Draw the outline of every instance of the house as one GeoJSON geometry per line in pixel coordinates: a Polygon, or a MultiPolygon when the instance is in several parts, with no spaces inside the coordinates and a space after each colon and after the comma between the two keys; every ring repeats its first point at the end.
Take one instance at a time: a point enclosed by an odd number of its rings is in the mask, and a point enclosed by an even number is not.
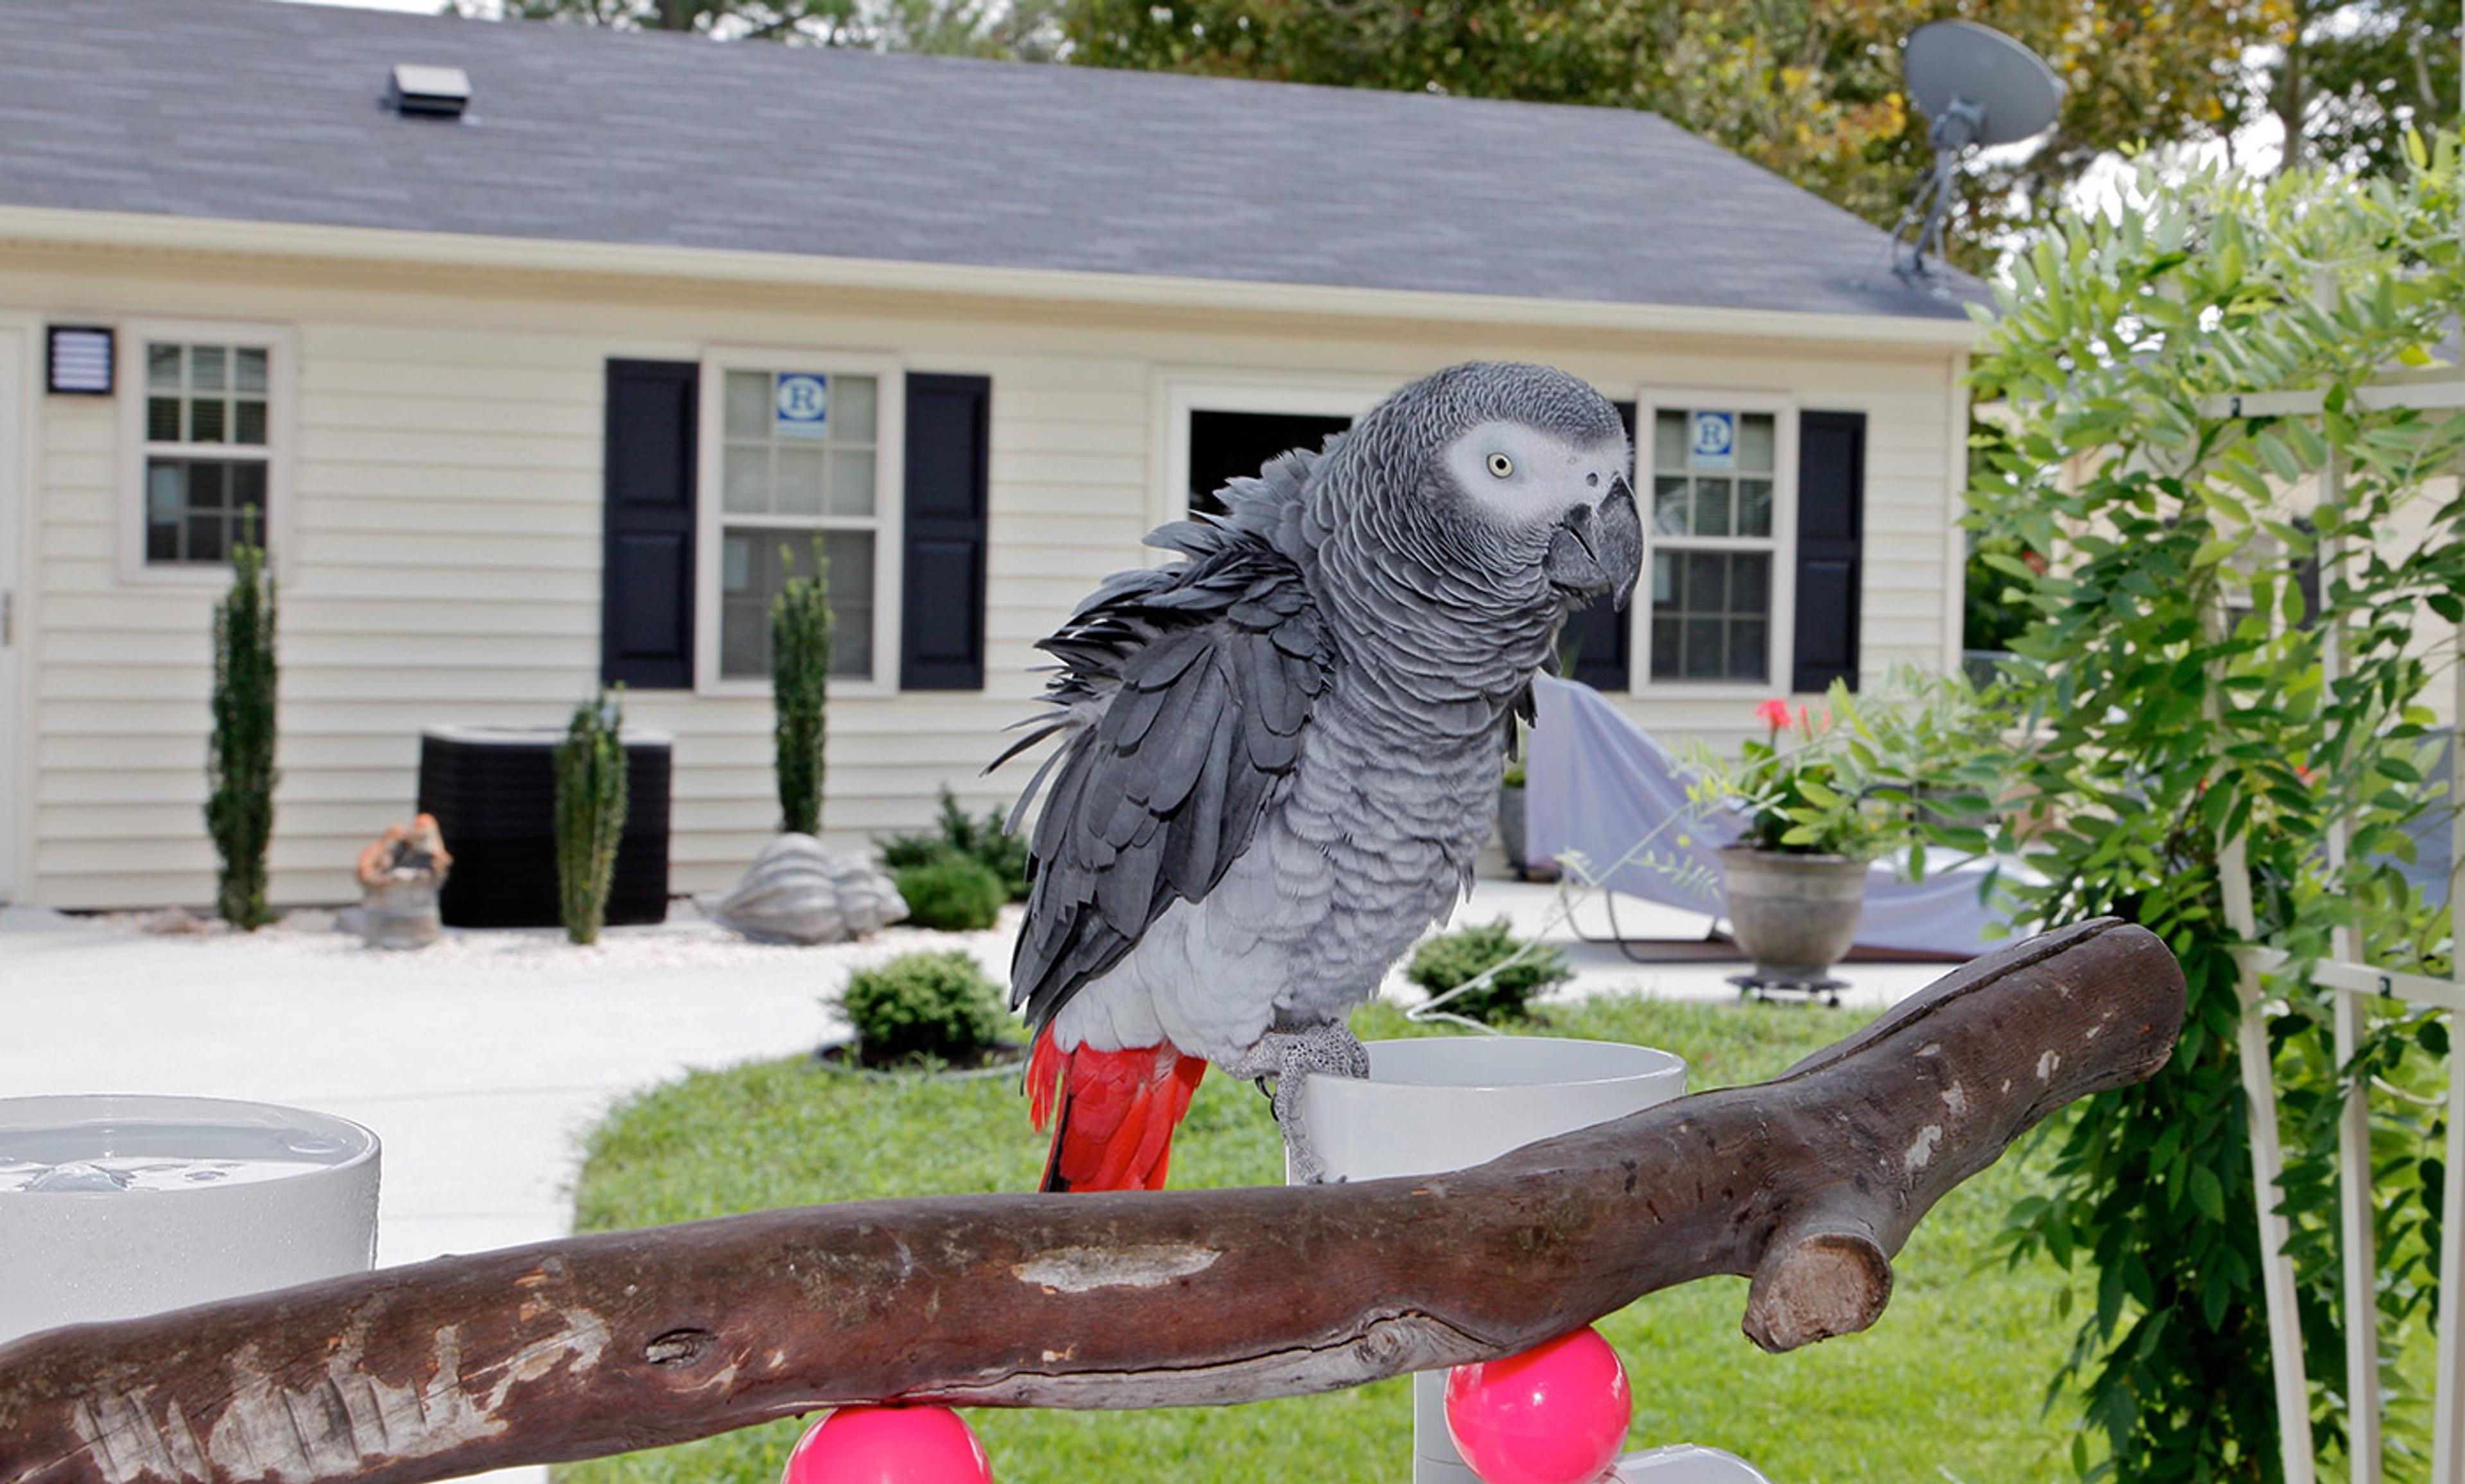
{"type": "Polygon", "coordinates": [[[1038,688],[1033,646],[1107,572],[1149,559],[1139,538],[1266,454],[1321,438],[1406,379],[1469,357],[1560,364],[1632,407],[1654,508],[1650,595],[1577,626],[1577,668],[1665,735],[1743,731],[1755,700],[1909,661],[1957,662],[1968,322],[1959,305],[1899,285],[1875,229],[1649,114],[750,44],[227,0],[14,0],[0,9],[0,898],[83,909],[209,900],[212,857],[201,826],[210,617],[243,505],[260,507],[281,595],[281,753],[272,891],[281,902],[345,899],[357,848],[411,808],[420,728],[442,722],[559,722],[600,680],[626,682],[628,719],[675,735],[673,884],[701,890],[728,882],[775,827],[763,614],[784,572],[822,543],[838,619],[826,825],[845,844],[925,820],[944,784],[981,807],[1017,786],[978,772],[1038,688]]]}

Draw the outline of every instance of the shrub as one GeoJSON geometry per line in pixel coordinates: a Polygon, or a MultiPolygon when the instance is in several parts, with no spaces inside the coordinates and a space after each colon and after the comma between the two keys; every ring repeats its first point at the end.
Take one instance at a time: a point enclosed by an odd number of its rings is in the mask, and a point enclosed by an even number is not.
{"type": "Polygon", "coordinates": [[[974,860],[992,872],[1002,882],[1008,900],[1025,900],[1029,890],[1027,843],[1021,836],[1007,832],[1003,808],[995,805],[981,822],[966,814],[946,786],[941,791],[941,812],[934,831],[891,836],[877,843],[884,867],[894,873],[951,855],[974,860]]]}
{"type": "Polygon", "coordinates": [[[813,576],[790,579],[773,603],[770,615],[774,713],[775,773],[784,831],[818,835],[824,790],[827,680],[832,659],[833,619],[828,601],[828,566],[820,541],[813,543],[813,576]]]}
{"type": "Polygon", "coordinates": [[[992,926],[1006,897],[1002,880],[980,861],[963,855],[944,854],[896,873],[897,887],[909,908],[908,921],[913,925],[946,931],[973,931],[992,926]]]}
{"type": "Polygon", "coordinates": [[[1000,989],[970,954],[959,951],[907,953],[878,966],[853,973],[838,1001],[857,1036],[862,1061],[876,1066],[925,1057],[944,1062],[970,1060],[997,1045],[1003,1031],[1012,1024],[1000,989]]]}
{"type": "Polygon", "coordinates": [[[606,691],[578,707],[554,759],[556,785],[554,811],[561,916],[570,941],[580,944],[593,943],[604,921],[620,840],[628,809],[626,759],[621,741],[621,684],[612,697],[606,691]]]}
{"type": "Polygon", "coordinates": [[[275,587],[265,573],[265,551],[252,541],[242,540],[233,548],[233,586],[215,608],[212,631],[214,670],[208,762],[210,792],[204,815],[218,856],[217,909],[225,920],[251,932],[274,919],[266,902],[267,858],[274,810],[277,687],[275,587]]]}
{"type": "Polygon", "coordinates": [[[1419,946],[1406,971],[1408,979],[1435,998],[1495,968],[1488,981],[1448,1001],[1439,1008],[1496,1026],[1528,1017],[1527,1002],[1539,991],[1573,977],[1561,949],[1517,940],[1505,917],[1492,922],[1432,938],[1419,946]]]}

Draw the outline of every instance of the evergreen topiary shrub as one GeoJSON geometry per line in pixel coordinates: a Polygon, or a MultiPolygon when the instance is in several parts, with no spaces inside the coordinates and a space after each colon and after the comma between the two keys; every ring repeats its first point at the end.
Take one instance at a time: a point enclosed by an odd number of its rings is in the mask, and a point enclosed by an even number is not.
{"type": "Polygon", "coordinates": [[[570,941],[581,945],[594,942],[604,923],[619,843],[628,811],[627,762],[621,741],[621,684],[612,695],[606,690],[578,707],[555,757],[556,793],[554,808],[561,915],[570,941]]]}
{"type": "Polygon", "coordinates": [[[965,855],[942,854],[896,873],[896,881],[901,897],[908,903],[910,925],[947,931],[973,931],[992,926],[1007,895],[1001,878],[980,862],[965,855]]]}
{"type": "Polygon", "coordinates": [[[1574,977],[1560,948],[1518,940],[1507,919],[1501,917],[1494,922],[1431,938],[1419,946],[1406,971],[1408,979],[1435,998],[1494,970],[1487,981],[1445,1001],[1438,1008],[1495,1026],[1529,1018],[1528,1002],[1540,991],[1574,977]]]}
{"type": "Polygon", "coordinates": [[[924,1058],[945,1063],[974,1063],[1000,1044],[1003,1032],[1013,1026],[1001,989],[970,954],[959,951],[907,953],[879,966],[855,971],[839,997],[839,1006],[857,1036],[859,1059],[869,1066],[884,1066],[924,1058]]]}
{"type": "MultiPolygon", "coordinates": [[[[233,585],[215,609],[213,622],[213,678],[208,761],[210,793],[204,816],[218,856],[217,911],[231,924],[251,932],[274,919],[267,903],[267,857],[274,813],[277,689],[275,585],[267,575],[264,548],[244,539],[233,548],[233,585]]],[[[255,513],[252,507],[245,518],[253,528],[255,513]]]]}
{"type": "Polygon", "coordinates": [[[993,872],[1002,880],[1008,900],[1024,901],[1029,894],[1028,847],[1024,836],[1007,831],[1004,809],[995,805],[980,822],[962,808],[946,786],[941,791],[940,811],[936,831],[890,836],[877,842],[884,868],[894,873],[951,854],[973,859],[993,872]]]}
{"type": "Polygon", "coordinates": [[[775,772],[785,831],[819,834],[824,791],[827,681],[831,665],[833,626],[828,600],[828,565],[822,543],[813,542],[813,575],[789,580],[772,605],[771,621],[775,772]]]}

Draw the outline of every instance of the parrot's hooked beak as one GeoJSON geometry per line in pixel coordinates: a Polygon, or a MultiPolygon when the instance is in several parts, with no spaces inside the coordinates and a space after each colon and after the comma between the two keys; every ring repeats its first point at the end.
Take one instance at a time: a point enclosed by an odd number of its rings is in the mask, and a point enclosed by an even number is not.
{"type": "Polygon", "coordinates": [[[1608,590],[1619,609],[1625,609],[1641,571],[1642,541],[1639,514],[1628,480],[1619,476],[1597,506],[1577,505],[1554,532],[1543,562],[1543,573],[1552,586],[1571,599],[1582,600],[1608,590]]]}

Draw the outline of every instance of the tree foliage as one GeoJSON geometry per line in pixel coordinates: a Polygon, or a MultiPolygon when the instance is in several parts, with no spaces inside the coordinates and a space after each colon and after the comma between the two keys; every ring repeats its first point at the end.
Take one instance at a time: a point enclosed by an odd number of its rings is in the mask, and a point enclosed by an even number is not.
{"type": "MultiPolygon", "coordinates": [[[[1052,60],[1060,36],[1055,17],[1060,0],[500,0],[505,19],[556,20],[622,28],[698,33],[722,39],[767,39],[825,45],[1029,60],[1052,60]]],[[[454,0],[476,12],[480,0],[454,0]]]]}
{"type": "MultiPolygon", "coordinates": [[[[828,676],[832,659],[833,621],[829,603],[827,555],[818,537],[813,543],[811,575],[790,578],[774,600],[769,617],[774,712],[774,768],[784,831],[819,835],[824,798],[828,676]]],[[[791,553],[782,550],[782,567],[792,567],[791,553]]]]}
{"type": "MultiPolygon", "coordinates": [[[[1065,19],[1074,62],[1653,110],[1881,226],[1897,220],[1929,157],[1926,125],[1901,94],[1899,40],[1923,22],[1974,10],[1950,0],[1461,0],[1436,5],[1393,0],[1069,0],[1065,19]]],[[[2291,21],[2290,0],[2193,0],[2162,6],[2012,0],[1985,16],[2044,55],[2069,87],[2055,133],[2026,161],[1981,164],[1962,206],[1975,220],[1953,240],[1974,242],[2011,221],[2042,211],[2096,158],[2123,144],[2221,138],[2257,109],[2259,81],[2242,65],[2245,49],[2279,37],[2291,21]]]]}
{"type": "MultiPolygon", "coordinates": [[[[2246,1105],[2237,1079],[2239,935],[2228,924],[2229,840],[2246,840],[2259,938],[2313,963],[2343,927],[2382,964],[2446,963],[2438,927],[2395,866],[2412,851],[2403,828],[2438,791],[2426,781],[2427,614],[2465,618],[2465,551],[2450,473],[2465,454],[2465,413],[2371,407],[2359,388],[2442,344],[2465,294],[2454,140],[2375,181],[2300,169],[2263,184],[2218,166],[2143,164],[2121,210],[2061,216],[2020,255],[1976,370],[1978,393],[2009,410],[2007,436],[1986,441],[1969,498],[2007,598],[2029,610],[2014,676],[2032,713],[2011,772],[2036,824],[2025,849],[2045,880],[2032,895],[2049,923],[2115,912],[2157,930],[2184,962],[2192,999],[2180,1048],[2160,1077],[2090,1103],[2066,1133],[2049,1187],[2013,1212],[2012,1238],[2092,1276],[2070,1370],[2115,1477],[2132,1480],[2276,1479],[2278,1468],[2246,1105]],[[2227,393],[2320,388],[2322,415],[2236,416],[2227,393]],[[2352,821],[2352,856],[2334,870],[2318,842],[2334,817],[2352,821]],[[2329,554],[2313,611],[2297,565],[2329,554]],[[2326,664],[2330,633],[2343,650],[2341,678],[2326,664]]],[[[2391,1319],[2417,1320],[2434,1297],[2439,1128],[2406,1085],[2438,1085],[2446,1027],[2392,1003],[2376,1008],[2356,1063],[2339,1067],[2326,997],[2298,973],[2268,983],[2263,1015],[2290,1147],[2283,1206],[2293,1226],[2321,1440],[2333,1449],[2343,1415],[2333,1119],[2351,1077],[2370,1074],[2397,1091],[2373,1098],[2382,1303],[2391,1319]]]]}
{"type": "MultiPolygon", "coordinates": [[[[274,920],[267,900],[267,862],[274,814],[278,670],[275,650],[277,610],[275,586],[266,571],[266,552],[253,539],[243,538],[232,549],[232,585],[215,608],[213,621],[212,726],[209,736],[206,822],[217,854],[217,911],[224,920],[250,932],[274,920]]],[[[253,528],[256,512],[250,509],[247,523],[253,528]]]]}
{"type": "Polygon", "coordinates": [[[2268,107],[2298,147],[2288,152],[2289,161],[2312,160],[2365,173],[2384,174],[2401,167],[2405,134],[2457,123],[2459,107],[2460,7],[2446,0],[2296,0],[2292,23],[2285,28],[2284,48],[2269,69],[2268,107]]]}
{"type": "Polygon", "coordinates": [[[554,754],[554,823],[562,919],[571,942],[592,944],[604,924],[629,805],[628,762],[622,741],[622,685],[579,704],[569,722],[566,736],[554,754]]]}

